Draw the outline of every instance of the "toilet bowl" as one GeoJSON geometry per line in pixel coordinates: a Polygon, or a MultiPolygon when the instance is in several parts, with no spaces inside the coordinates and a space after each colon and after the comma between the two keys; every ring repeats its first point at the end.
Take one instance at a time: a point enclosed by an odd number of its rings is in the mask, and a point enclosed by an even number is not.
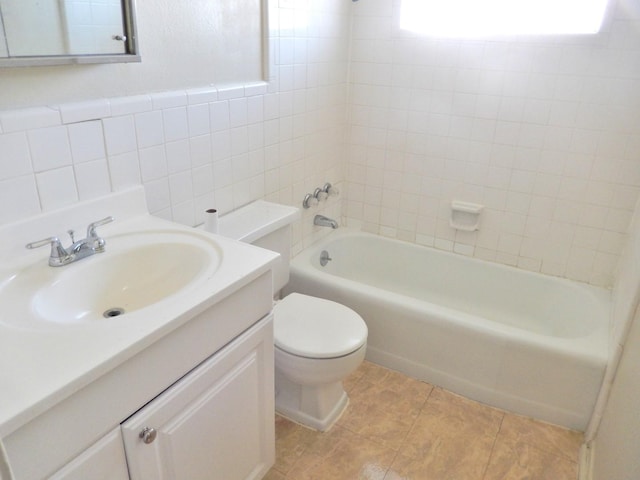
{"type": "MultiPolygon", "coordinates": [[[[367,327],[362,318],[351,309],[335,302],[311,296],[292,293],[274,305],[274,326],[276,411],[299,423],[321,431],[329,429],[342,413],[349,401],[341,382],[363,362],[366,353],[367,327]]],[[[273,265],[273,287],[275,296],[289,280],[289,260],[291,248],[291,222],[300,217],[299,209],[260,200],[222,217],[219,223],[220,234],[264,248],[278,252],[281,258],[273,265]]]]}
{"type": "Polygon", "coordinates": [[[347,307],[331,301],[293,292],[274,306],[275,373],[276,409],[282,415],[304,425],[323,431],[329,429],[341,415],[348,403],[348,397],[341,383],[347,376],[357,369],[364,359],[366,351],[367,326],[359,315],[347,307]]]}

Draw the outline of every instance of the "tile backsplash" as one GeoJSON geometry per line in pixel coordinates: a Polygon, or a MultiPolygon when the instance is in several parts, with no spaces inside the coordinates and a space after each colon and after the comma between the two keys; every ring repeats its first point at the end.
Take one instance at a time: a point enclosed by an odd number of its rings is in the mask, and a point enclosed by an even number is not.
{"type": "MultiPolygon", "coordinates": [[[[204,209],[215,207],[223,214],[259,198],[300,206],[304,195],[327,182],[341,185],[343,178],[347,61],[350,6],[334,0],[316,4],[283,2],[271,6],[271,81],[231,86],[216,86],[174,90],[45,106],[0,111],[0,224],[137,185],[144,184],[149,210],[155,215],[188,225],[202,224],[204,209]],[[293,18],[306,18],[305,24],[291,23],[293,18]]],[[[340,218],[341,200],[332,198],[305,213],[294,227],[294,249],[299,250],[316,236],[326,233],[311,223],[310,216],[319,211],[340,218]]]]}

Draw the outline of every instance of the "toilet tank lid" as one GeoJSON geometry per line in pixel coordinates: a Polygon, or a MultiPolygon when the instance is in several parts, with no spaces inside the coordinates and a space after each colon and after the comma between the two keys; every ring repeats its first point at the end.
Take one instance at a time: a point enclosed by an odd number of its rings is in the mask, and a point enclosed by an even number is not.
{"type": "Polygon", "coordinates": [[[262,200],[258,200],[219,218],[219,232],[221,235],[248,243],[252,243],[256,240],[264,236],[292,223],[300,217],[300,210],[295,207],[278,204],[262,200]]]}

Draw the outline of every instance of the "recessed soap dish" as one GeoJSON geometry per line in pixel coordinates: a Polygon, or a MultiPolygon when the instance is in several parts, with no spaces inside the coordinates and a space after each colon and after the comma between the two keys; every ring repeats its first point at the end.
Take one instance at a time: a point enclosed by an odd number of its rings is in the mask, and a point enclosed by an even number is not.
{"type": "Polygon", "coordinates": [[[450,226],[455,229],[465,231],[475,231],[479,229],[480,214],[484,206],[482,205],[468,202],[458,201],[453,201],[451,205],[451,211],[450,226]]]}

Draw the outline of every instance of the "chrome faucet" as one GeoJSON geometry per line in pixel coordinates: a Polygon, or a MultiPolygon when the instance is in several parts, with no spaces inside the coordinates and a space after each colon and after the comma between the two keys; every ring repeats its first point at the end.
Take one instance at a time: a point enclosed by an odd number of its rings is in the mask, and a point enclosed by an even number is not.
{"type": "Polygon", "coordinates": [[[29,249],[38,248],[50,244],[51,251],[48,263],[53,267],[57,267],[64,266],[97,253],[104,253],[106,241],[96,233],[96,227],[112,222],[115,218],[108,216],[103,219],[89,224],[87,228],[86,238],[76,241],[74,238],[74,230],[68,230],[72,244],[67,248],[63,247],[59,238],[55,236],[27,244],[25,247],[29,249]]]}
{"type": "Polygon", "coordinates": [[[339,225],[336,221],[325,216],[321,215],[316,215],[314,218],[314,225],[329,227],[333,229],[337,229],[339,225]]]}

